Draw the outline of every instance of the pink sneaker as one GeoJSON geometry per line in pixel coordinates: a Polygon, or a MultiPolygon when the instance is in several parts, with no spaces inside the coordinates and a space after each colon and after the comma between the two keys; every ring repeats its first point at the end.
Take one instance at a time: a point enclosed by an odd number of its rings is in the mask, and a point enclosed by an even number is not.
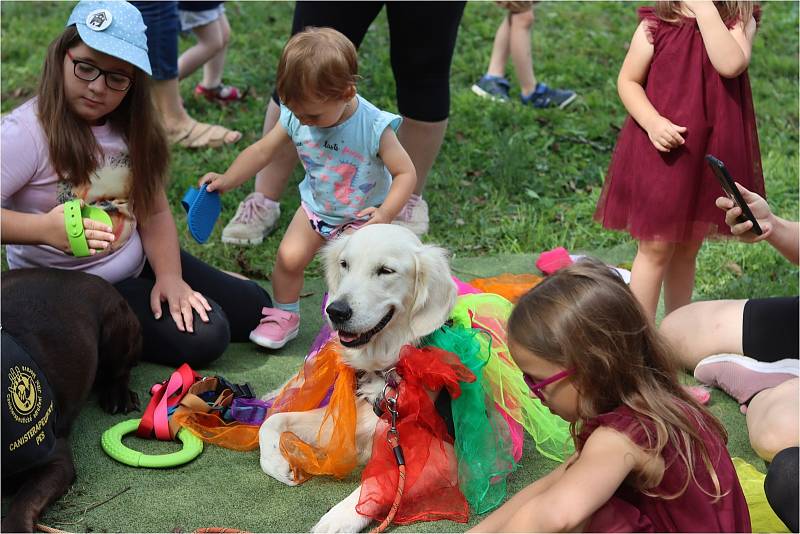
{"type": "Polygon", "coordinates": [[[800,360],[794,359],[786,359],[773,362],[761,362],[745,356],[730,354],[723,354],[708,357],[700,361],[694,371],[694,375],[697,380],[706,384],[717,387],[736,399],[739,404],[744,404],[760,391],[776,386],[790,379],[797,378],[800,373],[800,360]]]}
{"type": "Polygon", "coordinates": [[[251,331],[249,339],[260,346],[272,349],[277,349],[281,348],[289,341],[297,337],[299,330],[299,325],[300,319],[298,314],[274,308],[263,307],[262,312],[263,316],[258,327],[251,331]]]}

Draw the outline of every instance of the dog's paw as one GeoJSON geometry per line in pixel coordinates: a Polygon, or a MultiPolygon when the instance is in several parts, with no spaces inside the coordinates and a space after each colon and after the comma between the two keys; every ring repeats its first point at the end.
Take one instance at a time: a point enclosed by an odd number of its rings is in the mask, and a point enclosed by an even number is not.
{"type": "Polygon", "coordinates": [[[275,432],[267,431],[262,427],[259,437],[260,449],[260,464],[263,471],[278,481],[290,486],[295,486],[301,482],[295,479],[294,474],[288,462],[284,457],[280,449],[280,435],[275,432]]]}
{"type": "Polygon", "coordinates": [[[29,517],[21,518],[17,514],[9,513],[10,514],[3,518],[0,527],[1,532],[34,532],[34,521],[29,517]]]}
{"type": "Polygon", "coordinates": [[[341,502],[324,515],[319,521],[311,530],[312,533],[329,533],[358,532],[362,531],[370,522],[370,518],[365,517],[357,513],[352,505],[341,502]]]}
{"type": "Polygon", "coordinates": [[[99,392],[99,403],[102,409],[108,413],[113,414],[122,413],[126,414],[140,409],[138,394],[135,392],[127,389],[127,387],[109,387],[99,392]]]}

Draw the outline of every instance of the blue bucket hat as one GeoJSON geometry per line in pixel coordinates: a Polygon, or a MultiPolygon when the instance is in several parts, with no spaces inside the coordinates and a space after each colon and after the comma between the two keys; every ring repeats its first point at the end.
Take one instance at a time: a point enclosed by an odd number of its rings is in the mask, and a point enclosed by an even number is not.
{"type": "Polygon", "coordinates": [[[130,63],[150,75],[152,74],[149,58],[145,25],[138,9],[126,1],[116,0],[101,1],[83,0],[76,5],[70,16],[66,26],[75,25],[83,42],[91,48],[130,63]]]}

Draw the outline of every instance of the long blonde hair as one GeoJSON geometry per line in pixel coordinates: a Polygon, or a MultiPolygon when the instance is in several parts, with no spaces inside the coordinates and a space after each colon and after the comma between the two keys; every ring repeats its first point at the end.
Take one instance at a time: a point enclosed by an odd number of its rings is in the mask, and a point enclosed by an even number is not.
{"type": "MultiPolygon", "coordinates": [[[[714,4],[720,14],[722,20],[728,24],[734,24],[739,21],[746,26],[753,15],[755,2],[751,1],[733,1],[723,0],[721,1],[714,1],[714,4]]],[[[681,17],[681,1],[667,0],[657,0],[655,7],[656,15],[662,20],[669,22],[677,22],[681,17]]]]}
{"type": "MultiPolygon", "coordinates": [[[[723,426],[688,394],[678,381],[677,360],[645,315],[637,300],[619,276],[607,266],[595,260],[583,260],[548,277],[519,300],[508,321],[509,337],[532,353],[561,367],[575,370],[571,380],[578,393],[578,421],[571,424],[571,433],[579,449],[578,434],[583,423],[601,414],[610,412],[624,405],[631,409],[648,438],[649,445],[646,449],[653,461],[647,465],[652,467],[667,444],[671,444],[686,469],[687,478],[682,488],[674,495],[657,495],[666,498],[675,498],[683,494],[691,479],[697,482],[694,471],[695,454],[699,453],[715,487],[714,493],[703,490],[718,499],[721,495],[720,484],[705,444],[696,427],[704,425],[727,441],[727,435],[723,426]]],[[[654,468],[638,474],[634,484],[642,493],[657,485],[663,472],[654,468]]]]}
{"type": "MultiPolygon", "coordinates": [[[[48,142],[50,160],[54,169],[60,178],[76,186],[89,183],[92,174],[99,165],[100,150],[90,126],[71,110],[64,96],[64,60],[67,50],[82,42],[75,26],[69,26],[49,45],[38,87],[38,117],[48,142]]],[[[166,185],[169,163],[169,147],[151,97],[149,77],[141,70],[135,67],[132,85],[119,105],[107,117],[110,127],[125,139],[129,150],[131,179],[130,201],[137,218],[145,219],[153,206],[156,194],[166,185]]]]}

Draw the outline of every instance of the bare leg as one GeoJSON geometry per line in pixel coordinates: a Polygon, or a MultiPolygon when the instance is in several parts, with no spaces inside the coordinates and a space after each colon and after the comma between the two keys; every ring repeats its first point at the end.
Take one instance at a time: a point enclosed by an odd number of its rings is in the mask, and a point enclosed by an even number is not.
{"type": "MultiPolygon", "coordinates": [[[[173,134],[189,127],[193,120],[184,109],[180,95],[178,78],[167,80],[153,80],[153,98],[161,116],[162,123],[168,135],[173,134]]],[[[230,129],[225,135],[224,139],[226,144],[233,143],[241,138],[241,133],[230,129]]]]}
{"type": "MultiPolygon", "coordinates": [[[[262,193],[266,197],[277,202],[285,192],[291,174],[298,161],[296,149],[291,145],[286,145],[274,157],[272,162],[256,174],[255,191],[262,193]]],[[[264,118],[263,135],[269,132],[278,121],[280,114],[280,108],[271,98],[264,118]]]]}
{"type": "Polygon", "coordinates": [[[230,39],[230,26],[224,13],[223,12],[217,21],[220,30],[221,42],[222,45],[217,53],[210,58],[203,66],[203,80],[202,85],[208,88],[212,88],[220,86],[222,81],[227,50],[230,39]]]}
{"type": "Polygon", "coordinates": [[[504,17],[497,30],[494,39],[491,57],[487,74],[492,76],[505,77],[505,69],[510,52],[510,26],[509,17],[504,17]]]}
{"type": "MultiPolygon", "coordinates": [[[[224,50],[227,43],[223,38],[222,26],[219,18],[211,23],[193,28],[193,32],[197,39],[196,44],[188,49],[178,58],[179,77],[180,81],[193,73],[200,67],[205,65],[222,51],[224,63],[224,50]]],[[[204,85],[207,87],[215,87],[218,83],[214,85],[204,85]]],[[[206,72],[204,67],[204,82],[206,72]]]]}
{"type": "Polygon", "coordinates": [[[664,275],[675,247],[673,243],[650,241],[640,241],[637,254],[633,262],[630,288],[642,305],[646,313],[651,320],[655,320],[657,307],[664,275]]]}
{"type": "Polygon", "coordinates": [[[320,247],[325,243],[324,239],[311,228],[307,217],[302,208],[298,208],[279,246],[276,262],[272,275],[273,294],[275,302],[285,304],[296,302],[302,289],[304,269],[309,264],[320,247]]]}
{"type": "Polygon", "coordinates": [[[510,53],[514,65],[517,78],[523,95],[528,95],[534,91],[536,87],[536,80],[533,68],[532,54],[531,49],[531,33],[534,20],[534,15],[532,7],[529,11],[510,15],[510,53]]]}
{"type": "Polygon", "coordinates": [[[694,287],[697,255],[702,244],[702,240],[697,242],[683,243],[676,244],[664,276],[664,287],[665,313],[669,313],[691,302],[691,298],[694,287]]]}
{"type": "Polygon", "coordinates": [[[424,122],[404,117],[403,122],[399,129],[398,138],[408,153],[416,169],[417,175],[417,184],[413,193],[421,196],[427,180],[428,175],[437,157],[443,141],[448,122],[447,119],[437,122],[424,122]]]}
{"type": "Polygon", "coordinates": [[[743,354],[742,330],[744,306],[747,300],[720,300],[695,302],[682,307],[669,314],[662,320],[659,331],[672,344],[684,368],[692,372],[697,364],[704,358],[711,355],[723,353],[743,354]]]}
{"type": "Polygon", "coordinates": [[[764,390],[755,395],[749,405],[746,416],[747,426],[751,445],[756,453],[766,461],[771,461],[776,454],[785,448],[798,446],[800,442],[800,404],[798,400],[800,393],[800,379],[791,379],[775,387],[764,390]]]}
{"type": "Polygon", "coordinates": [[[12,499],[6,516],[2,522],[2,532],[32,532],[35,524],[47,506],[63,495],[67,490],[75,478],[75,469],[72,458],[71,448],[67,437],[61,437],[56,440],[56,445],[50,462],[42,466],[35,468],[25,475],[25,480],[12,499]]]}

